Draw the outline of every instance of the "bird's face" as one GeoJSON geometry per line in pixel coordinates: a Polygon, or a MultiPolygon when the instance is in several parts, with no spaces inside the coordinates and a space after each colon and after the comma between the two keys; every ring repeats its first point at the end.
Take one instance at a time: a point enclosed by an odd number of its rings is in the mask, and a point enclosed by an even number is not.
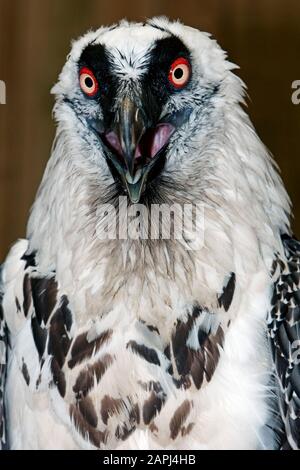
{"type": "Polygon", "coordinates": [[[177,23],[171,23],[164,19],[156,19],[143,25],[125,23],[88,34],[75,43],[66,65],[54,90],[58,97],[56,116],[59,121],[64,121],[69,133],[80,140],[81,151],[106,178],[107,185],[116,184],[120,191],[126,193],[134,204],[154,186],[166,183],[170,186],[179,182],[183,183],[199,170],[199,152],[191,152],[191,146],[206,145],[205,141],[216,124],[214,113],[222,95],[221,84],[230,69],[220,48],[205,34],[177,23]]]}

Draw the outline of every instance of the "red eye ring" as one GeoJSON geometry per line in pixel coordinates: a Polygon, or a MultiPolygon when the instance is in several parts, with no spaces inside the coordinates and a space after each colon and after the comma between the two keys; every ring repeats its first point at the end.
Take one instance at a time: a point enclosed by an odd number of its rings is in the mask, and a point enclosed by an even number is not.
{"type": "Polygon", "coordinates": [[[94,97],[97,93],[99,89],[99,85],[96,78],[94,74],[90,69],[86,67],[82,67],[80,70],[79,75],[80,86],[82,90],[86,95],[90,97],[94,97]]]}
{"type": "Polygon", "coordinates": [[[191,66],[189,61],[183,57],[178,57],[172,64],[169,73],[168,78],[170,82],[175,88],[180,89],[184,87],[188,82],[191,74],[191,66]]]}

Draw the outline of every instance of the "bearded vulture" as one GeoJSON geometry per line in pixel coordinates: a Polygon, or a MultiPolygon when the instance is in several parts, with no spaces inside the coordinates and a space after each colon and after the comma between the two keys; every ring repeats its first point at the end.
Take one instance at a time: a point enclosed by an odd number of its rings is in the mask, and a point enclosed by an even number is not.
{"type": "Polygon", "coordinates": [[[142,23],[124,22],[89,32],[75,42],[54,88],[57,131],[52,152],[29,218],[26,239],[20,239],[11,249],[1,269],[0,312],[0,442],[3,449],[294,449],[300,448],[300,243],[293,237],[290,226],[291,205],[274,161],[257,135],[244,109],[245,87],[225,53],[208,34],[161,17],[142,23]],[[147,225],[151,206],[203,207],[203,229],[197,233],[202,242],[195,248],[188,233],[183,237],[163,237],[156,218],[158,236],[116,237],[102,237],[103,207],[109,205],[116,210],[118,229],[127,222],[120,215],[120,197],[128,210],[139,206],[139,227],[147,225]]]}

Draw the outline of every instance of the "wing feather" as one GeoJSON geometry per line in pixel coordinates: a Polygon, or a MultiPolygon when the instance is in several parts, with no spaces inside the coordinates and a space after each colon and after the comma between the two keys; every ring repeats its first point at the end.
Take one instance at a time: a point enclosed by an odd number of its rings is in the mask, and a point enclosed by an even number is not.
{"type": "Polygon", "coordinates": [[[282,449],[300,449],[300,242],[290,236],[284,235],[282,239],[285,251],[286,260],[281,260],[278,254],[274,263],[277,264],[277,278],[274,283],[274,289],[272,299],[272,306],[268,320],[268,332],[273,358],[278,387],[279,406],[285,432],[284,442],[282,444],[282,449]]]}
{"type": "Polygon", "coordinates": [[[0,449],[4,449],[7,448],[7,441],[6,428],[5,413],[4,394],[5,390],[6,370],[7,346],[7,329],[6,324],[4,319],[4,315],[2,303],[3,296],[2,287],[1,273],[2,269],[0,265],[0,449]]]}

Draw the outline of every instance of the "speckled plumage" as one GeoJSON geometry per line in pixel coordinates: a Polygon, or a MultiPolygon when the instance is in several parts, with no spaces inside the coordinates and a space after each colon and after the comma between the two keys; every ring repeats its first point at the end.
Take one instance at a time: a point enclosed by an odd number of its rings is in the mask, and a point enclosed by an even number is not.
{"type": "MultiPolygon", "coordinates": [[[[75,43],[53,92],[56,96],[55,115],[58,125],[54,147],[30,216],[26,240],[19,240],[11,250],[4,264],[2,282],[4,316],[0,315],[0,339],[9,337],[7,374],[1,369],[0,389],[5,382],[7,435],[3,440],[12,449],[88,448],[117,449],[270,449],[299,446],[299,381],[299,365],[293,362],[293,380],[288,376],[286,406],[277,394],[282,395],[273,365],[277,366],[278,381],[283,384],[280,356],[284,355],[284,374],[288,366],[285,348],[289,347],[289,337],[282,343],[276,329],[268,344],[267,335],[275,307],[271,310],[272,291],[281,284],[294,256],[298,274],[299,250],[291,255],[282,234],[290,235],[290,202],[272,160],[241,106],[244,94],[242,81],[231,72],[234,68],[218,45],[206,34],[160,17],[144,24],[126,23],[88,33],[75,43]],[[97,234],[99,205],[109,202],[116,204],[120,186],[113,177],[100,143],[89,127],[90,120],[101,119],[106,101],[85,99],[78,85],[78,63],[88,45],[104,44],[118,81],[114,86],[113,107],[136,87],[141,89],[151,61],[151,52],[158,40],[178,36],[190,53],[193,73],[187,88],[164,97],[160,118],[178,113],[187,108],[189,112],[171,137],[162,171],[148,186],[143,197],[144,203],[201,203],[204,207],[204,246],[197,250],[188,250],[184,240],[100,240],[97,234]],[[272,359],[271,349],[278,358],[272,359]]],[[[298,292],[298,284],[293,279],[293,292],[298,292]]],[[[297,327],[293,327],[293,337],[299,338],[297,327]]],[[[294,312],[299,308],[295,293],[294,312]]]]}

